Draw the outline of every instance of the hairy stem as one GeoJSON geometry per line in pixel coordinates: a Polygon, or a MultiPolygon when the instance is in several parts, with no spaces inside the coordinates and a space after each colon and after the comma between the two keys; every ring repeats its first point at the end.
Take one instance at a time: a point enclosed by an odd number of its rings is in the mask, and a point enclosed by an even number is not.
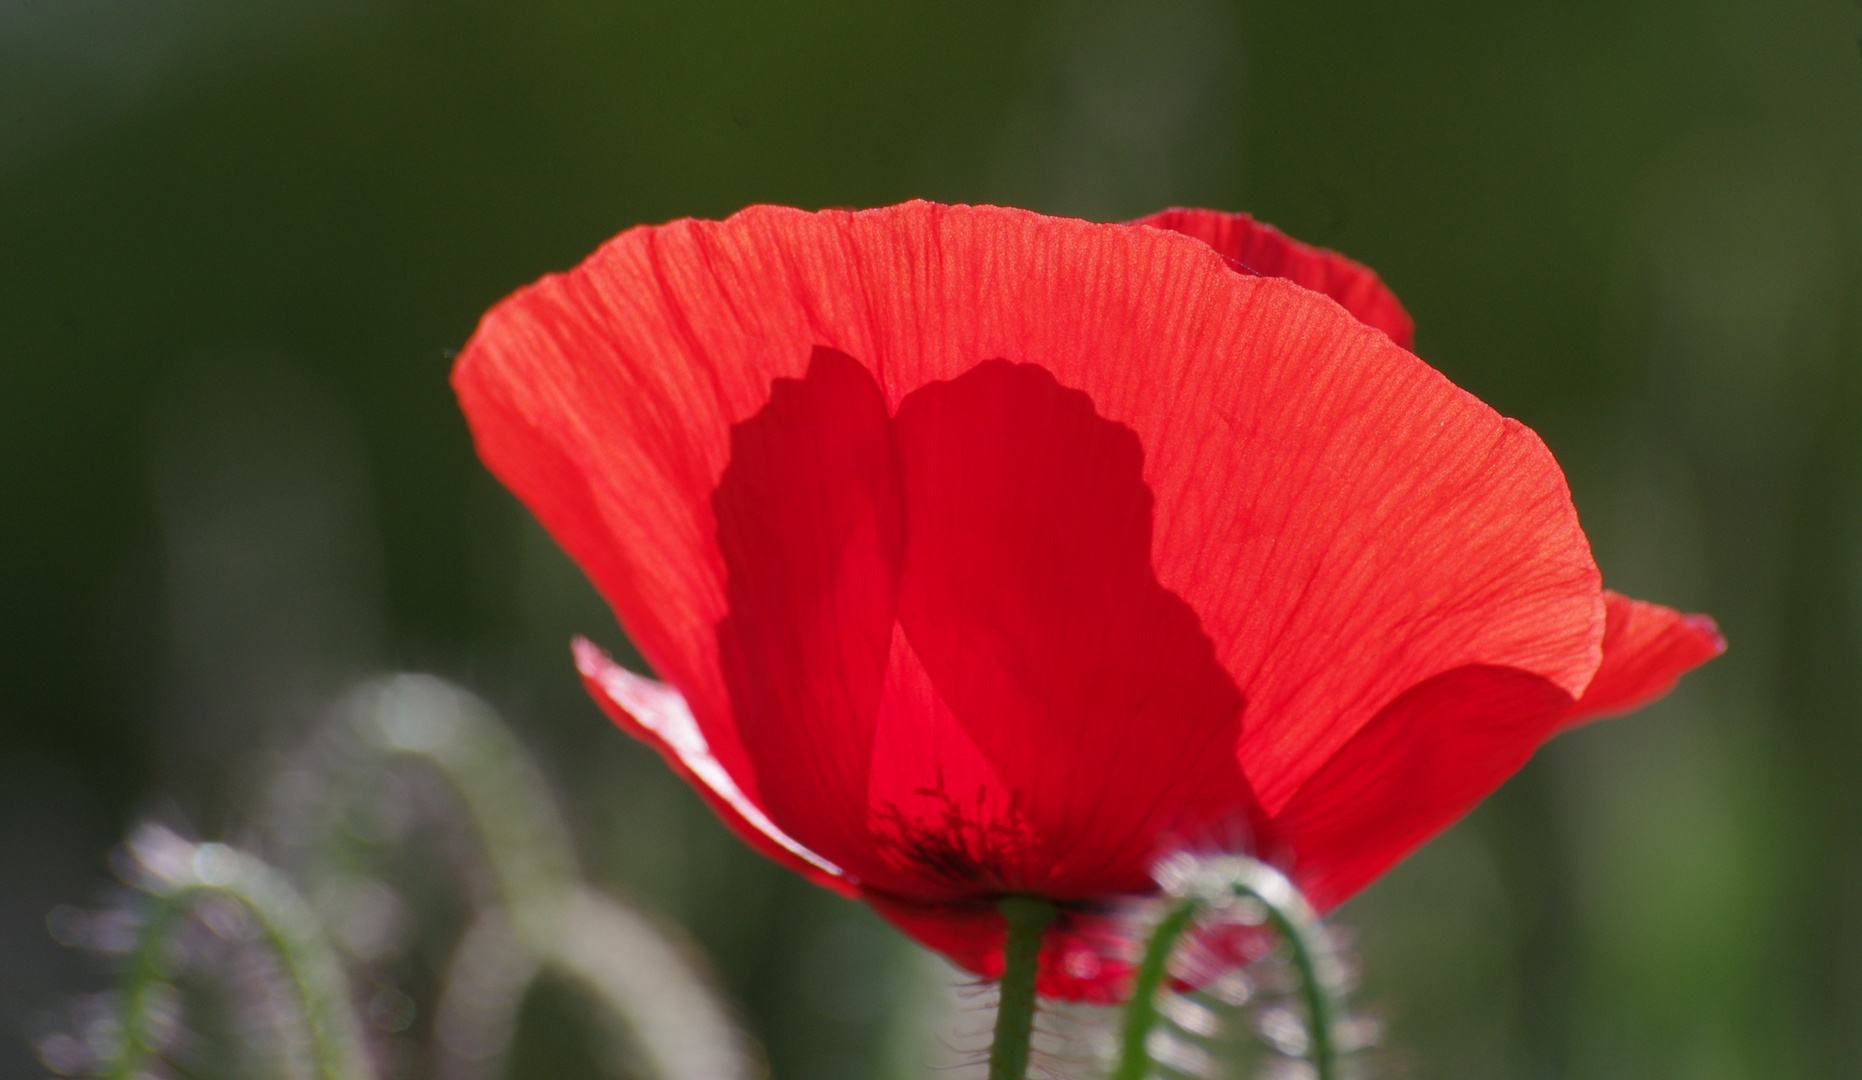
{"type": "Polygon", "coordinates": [[[106,1075],[112,1080],[132,1080],[137,1075],[142,1055],[149,1052],[152,1000],[163,980],[159,957],[172,927],[186,908],[180,897],[163,897],[144,923],[129,966],[124,972],[118,987],[123,1015],[118,1048],[106,1075]]]}
{"type": "Polygon", "coordinates": [[[1321,968],[1325,944],[1314,936],[1318,924],[1301,919],[1250,890],[1245,894],[1263,900],[1270,922],[1288,943],[1294,964],[1300,973],[1302,990],[1308,1012],[1308,1023],[1311,1042],[1310,1056],[1317,1080],[1334,1080],[1336,1073],[1332,980],[1321,968]]]}
{"type": "Polygon", "coordinates": [[[124,1016],[120,1048],[108,1075],[126,1080],[139,1074],[138,1063],[149,1050],[149,1008],[161,976],[159,955],[176,921],[189,906],[205,896],[219,895],[239,903],[251,915],[261,941],[275,955],[291,988],[308,1039],[313,1073],[320,1080],[369,1080],[372,1074],[342,968],[321,934],[314,914],[280,874],[255,858],[216,844],[193,846],[177,841],[174,853],[187,857],[170,859],[164,873],[151,883],[159,904],[143,928],[133,960],[122,985],[124,1016]]]}
{"type": "Polygon", "coordinates": [[[485,931],[487,943],[506,935],[528,958],[514,962],[529,973],[510,986],[502,1022],[514,1026],[524,987],[542,965],[578,983],[626,1027],[628,1044],[654,1080],[739,1080],[752,1074],[741,1036],[705,985],[648,919],[583,884],[568,829],[545,779],[519,741],[484,702],[431,676],[403,675],[378,684],[356,698],[353,719],[365,741],[385,759],[409,759],[437,772],[451,787],[474,828],[503,903],[499,926],[485,931]]]}
{"type": "Polygon", "coordinates": [[[1046,929],[1057,915],[1054,905],[1046,900],[1025,896],[1006,896],[999,901],[998,908],[1007,923],[1004,970],[1000,982],[1000,1000],[990,1057],[989,1080],[1025,1080],[1028,1062],[1035,1004],[1035,988],[1038,960],[1046,929]]]}
{"type": "Polygon", "coordinates": [[[1112,1080],[1141,1080],[1152,1067],[1147,1040],[1158,1019],[1156,999],[1172,951],[1200,911],[1241,898],[1259,902],[1267,922],[1286,944],[1300,979],[1302,999],[1307,1009],[1310,1045],[1308,1052],[1316,1080],[1336,1080],[1338,1053],[1335,1030],[1340,978],[1331,940],[1317,914],[1288,879],[1276,869],[1250,858],[1216,860],[1214,867],[1186,889],[1172,889],[1178,897],[1151,935],[1135,979],[1133,999],[1127,1009],[1119,1063],[1112,1080]]]}
{"type": "Polygon", "coordinates": [[[1195,918],[1200,905],[1192,899],[1176,902],[1154,930],[1134,978],[1132,998],[1127,1008],[1121,1043],[1120,1064],[1110,1080],[1144,1080],[1149,1061],[1146,1043],[1157,1016],[1156,996],[1165,974],[1169,957],[1179,939],[1195,918]]]}

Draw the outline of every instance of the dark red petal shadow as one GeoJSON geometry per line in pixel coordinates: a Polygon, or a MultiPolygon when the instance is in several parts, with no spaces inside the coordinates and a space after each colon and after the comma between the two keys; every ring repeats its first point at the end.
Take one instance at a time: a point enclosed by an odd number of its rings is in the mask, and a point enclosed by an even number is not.
{"type": "Polygon", "coordinates": [[[728,614],[717,627],[721,666],[740,737],[755,769],[767,814],[802,842],[866,880],[872,872],[865,800],[876,716],[888,663],[902,522],[889,416],[878,387],[865,368],[838,351],[816,348],[804,380],[776,379],[767,406],[731,431],[731,456],[712,500],[727,578],[728,614]]]}
{"type": "Polygon", "coordinates": [[[1386,707],[1300,788],[1271,824],[1273,848],[1263,853],[1288,865],[1293,878],[1322,912],[1338,904],[1453,822],[1518,770],[1553,732],[1571,705],[1571,697],[1545,679],[1509,668],[1472,666],[1450,671],[1417,686],[1386,707]]]}
{"type": "Polygon", "coordinates": [[[1143,476],[1144,454],[1135,432],[1101,417],[1085,393],[1061,387],[1047,369],[998,361],[984,363],[952,381],[929,384],[907,396],[894,419],[907,500],[905,557],[898,618],[940,694],[1010,793],[1015,814],[1040,849],[1023,853],[1004,891],[1032,890],[1053,899],[1145,890],[1159,838],[1172,830],[1193,831],[1218,818],[1258,814],[1234,753],[1244,701],[1190,607],[1159,584],[1151,563],[1153,498],[1143,476]]]}
{"type": "Polygon", "coordinates": [[[911,393],[890,422],[872,377],[854,359],[821,347],[802,380],[780,379],[765,409],[732,429],[732,457],[713,499],[731,606],[717,633],[738,730],[754,762],[770,819],[869,886],[924,903],[1028,892],[1063,900],[1142,890],[1161,835],[1259,814],[1234,754],[1243,701],[1189,607],[1158,584],[1150,563],[1152,503],[1137,437],[1040,368],[991,361],[911,393]]]}
{"type": "Polygon", "coordinates": [[[1226,213],[1201,209],[1171,208],[1137,220],[1131,224],[1152,226],[1196,237],[1249,274],[1283,278],[1335,300],[1361,322],[1384,332],[1403,349],[1413,349],[1414,323],[1397,298],[1372,269],[1335,252],[1302,243],[1244,213],[1226,213]]]}

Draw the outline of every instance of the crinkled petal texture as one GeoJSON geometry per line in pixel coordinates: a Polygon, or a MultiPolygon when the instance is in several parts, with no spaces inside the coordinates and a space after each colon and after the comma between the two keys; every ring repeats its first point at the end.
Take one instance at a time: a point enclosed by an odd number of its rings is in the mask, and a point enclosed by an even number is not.
{"type": "Polygon", "coordinates": [[[1413,349],[1414,322],[1397,298],[1372,269],[1334,252],[1302,243],[1246,214],[1173,207],[1133,222],[1177,232],[1200,239],[1245,273],[1283,278],[1332,298],[1365,325],[1384,331],[1401,348],[1413,349]]]}
{"type": "Polygon", "coordinates": [[[1242,836],[1334,903],[1468,809],[1586,702],[1597,712],[1633,707],[1700,660],[1708,624],[1604,595],[1558,467],[1531,431],[1496,414],[1333,300],[1294,280],[1237,271],[1205,241],[1157,228],[1093,224],[1004,209],[915,203],[855,214],[754,207],[723,222],[686,221],[624,233],[571,273],[547,278],[494,308],[460,358],[453,378],[483,458],[589,574],[669,689],[624,671],[583,643],[576,660],[594,695],[620,724],[657,747],[757,849],[822,883],[868,900],[901,927],[979,973],[995,972],[1003,930],[992,899],[1020,891],[1067,903],[1044,958],[1043,990],[1068,997],[1114,995],[1121,965],[1090,961],[1104,900],[1149,890],[1148,865],[1168,845],[1242,836]]]}

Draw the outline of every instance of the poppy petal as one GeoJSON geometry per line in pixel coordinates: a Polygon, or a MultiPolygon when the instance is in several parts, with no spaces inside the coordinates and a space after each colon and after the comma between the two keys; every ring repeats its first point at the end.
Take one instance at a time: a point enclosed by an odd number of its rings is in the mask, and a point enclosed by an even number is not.
{"type": "Polygon", "coordinates": [[[659,752],[678,775],[694,787],[731,829],[755,849],[810,880],[849,897],[858,891],[843,870],[800,844],[770,821],[762,809],[749,799],[713,755],[682,697],[672,688],[629,671],[588,640],[578,637],[572,642],[575,661],[586,690],[615,724],[659,752]]]}
{"type": "Polygon", "coordinates": [[[984,978],[998,978],[1003,970],[1003,948],[1006,936],[1006,922],[991,906],[983,903],[914,903],[903,901],[881,892],[869,892],[862,898],[882,917],[922,945],[943,955],[959,967],[984,978]]]}
{"type": "Polygon", "coordinates": [[[1275,811],[1387,704],[1418,682],[1472,663],[1516,667],[1578,694],[1596,670],[1604,619],[1597,575],[1555,462],[1529,430],[1502,418],[1330,301],[1285,280],[1235,274],[1207,244],[1159,229],[1098,225],[997,208],[913,204],[856,214],[755,207],[721,223],[687,222],[622,234],[575,271],[524,290],[489,313],[454,371],[482,455],[595,579],[649,664],[685,696],[717,760],[779,825],[801,835],[761,790],[733,717],[716,635],[730,608],[711,497],[731,457],[731,428],[765,407],[777,379],[801,377],[817,347],[832,348],[869,369],[891,411],[926,383],[954,379],[992,359],[1044,368],[1061,388],[1085,392],[1099,416],[1136,433],[1153,502],[1151,559],[1160,587],[1188,603],[1247,703],[1238,756],[1264,808],[1275,811]]]}
{"type": "MultiPolygon", "coordinates": [[[[1129,996],[1133,972],[1129,920],[1116,911],[1062,909],[1045,933],[1037,970],[1036,989],[1040,997],[1102,1005],[1114,1004],[1129,996]]],[[[1001,977],[1006,923],[993,907],[985,904],[915,905],[882,895],[869,894],[864,898],[882,917],[921,944],[940,953],[960,967],[988,980],[1001,977]]]]}
{"type": "Polygon", "coordinates": [[[1328,911],[1468,811],[1519,769],[1557,726],[1572,702],[1568,694],[1546,679],[1508,668],[1470,666],[1439,675],[1402,695],[1362,729],[1302,787],[1271,824],[1273,841],[1282,851],[1265,853],[1290,862],[1290,873],[1316,907],[1328,911]]]}
{"type": "MultiPolygon", "coordinates": [[[[660,363],[661,342],[677,335],[679,312],[665,313],[654,300],[675,287],[676,270],[653,258],[650,230],[632,232],[645,248],[644,266],[617,267],[613,243],[572,273],[548,276],[490,310],[454,366],[452,381],[482,462],[524,503],[603,594],[646,662],[684,697],[717,760],[754,802],[758,782],[732,722],[719,664],[714,628],[725,613],[724,581],[709,500],[729,452],[729,422],[753,409],[730,411],[724,376],[702,363],[660,363]]],[[[768,395],[768,378],[758,374],[738,396],[759,402],[768,395]]]]}
{"type": "Polygon", "coordinates": [[[1310,294],[1270,278],[1235,278],[1254,289],[1247,315],[1219,331],[1227,367],[1203,373],[1192,394],[1152,393],[1152,410],[1106,410],[1140,431],[1159,514],[1154,555],[1160,582],[1192,604],[1249,704],[1238,753],[1260,804],[1272,815],[1358,730],[1397,696],[1429,678],[1468,665],[1511,667],[1543,677],[1575,698],[1597,670],[1604,621],[1599,579],[1561,472],[1544,444],[1525,426],[1502,418],[1422,363],[1335,308],[1296,300],[1310,294]]]}
{"type": "Polygon", "coordinates": [[[1178,232],[1201,240],[1247,273],[1283,278],[1332,298],[1361,322],[1387,334],[1400,347],[1413,351],[1414,323],[1397,298],[1373,270],[1338,253],[1299,242],[1246,214],[1174,207],[1132,222],[1178,232]]]}
{"type": "Polygon", "coordinates": [[[1726,644],[1712,618],[1704,615],[1685,615],[1670,608],[1631,599],[1606,589],[1605,594],[1607,617],[1601,666],[1564,722],[1567,727],[1634,710],[1669,692],[1683,673],[1725,652],[1726,644]]]}

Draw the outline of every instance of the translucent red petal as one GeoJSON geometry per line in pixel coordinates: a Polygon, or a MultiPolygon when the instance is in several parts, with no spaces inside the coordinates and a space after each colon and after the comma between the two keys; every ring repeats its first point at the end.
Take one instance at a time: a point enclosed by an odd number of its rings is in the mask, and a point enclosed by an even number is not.
{"type": "MultiPolygon", "coordinates": [[[[1633,611],[1605,648],[1605,600],[1559,469],[1531,431],[1495,414],[1399,346],[1408,319],[1370,272],[1247,222],[1228,221],[1266,277],[1236,273],[1207,242],[1161,228],[1091,224],[1010,210],[917,203],[855,214],[754,207],[724,222],[686,221],[623,233],[579,268],[523,290],[487,314],[453,377],[482,457],[590,575],[672,697],[658,697],[579,650],[591,691],[615,720],[659,749],[757,849],[827,885],[865,896],[923,941],[986,973],[1001,930],[989,899],[1019,889],[1067,901],[1083,942],[1097,901],[1145,889],[1144,867],[1167,844],[1224,829],[1270,848],[1328,900],[1346,895],[1492,790],[1572,708],[1617,708],[1660,691],[1689,660],[1687,627],[1633,611]]],[[[1088,997],[1113,984],[1115,964],[1090,977],[1077,948],[1044,986],[1088,997]]]]}
{"type": "Polygon", "coordinates": [[[1684,673],[1725,652],[1726,644],[1712,618],[1704,615],[1687,615],[1673,609],[1635,600],[1605,589],[1607,615],[1602,664],[1565,721],[1565,727],[1631,711],[1669,692],[1684,673]]]}
{"type": "Polygon", "coordinates": [[[1182,233],[1203,241],[1246,273],[1283,278],[1332,298],[1360,321],[1382,331],[1403,349],[1413,349],[1414,323],[1397,298],[1373,270],[1335,252],[1302,243],[1246,214],[1173,207],[1133,222],[1182,233]]]}

